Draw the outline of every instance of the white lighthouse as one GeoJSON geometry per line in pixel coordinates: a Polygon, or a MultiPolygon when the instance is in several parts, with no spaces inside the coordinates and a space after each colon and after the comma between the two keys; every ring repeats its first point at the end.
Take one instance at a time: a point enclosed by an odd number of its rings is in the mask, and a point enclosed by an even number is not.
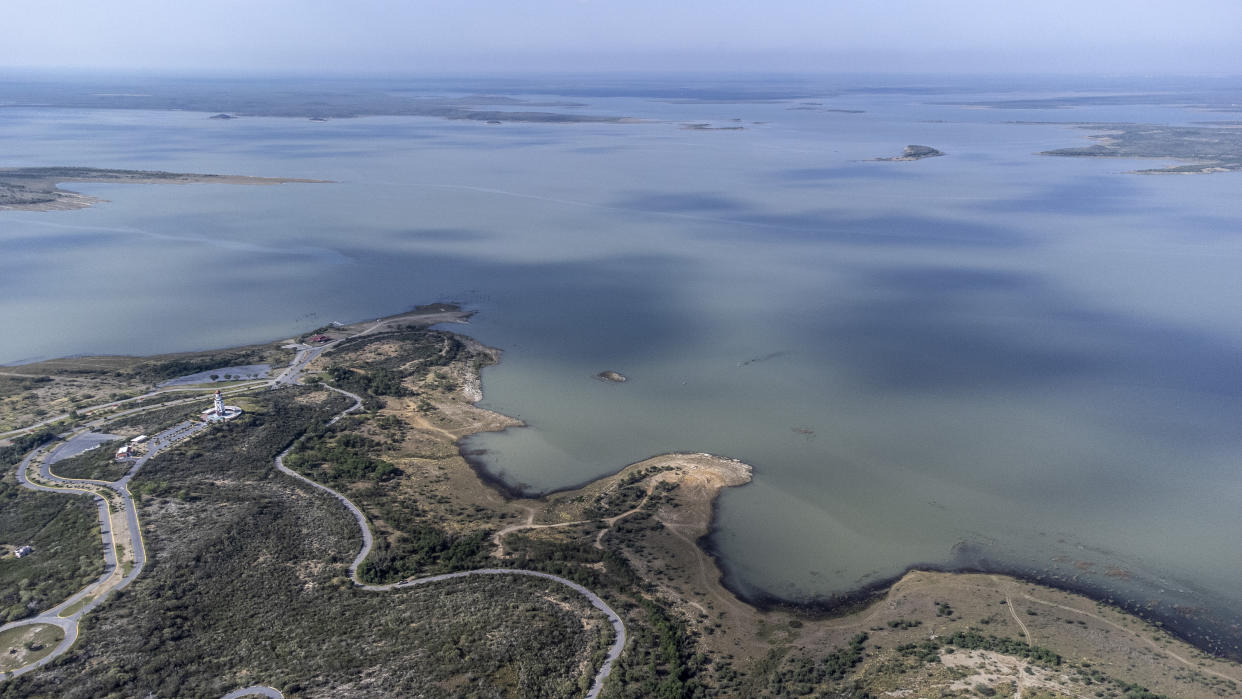
{"type": "Polygon", "coordinates": [[[202,413],[204,420],[208,422],[217,422],[232,419],[238,416],[243,412],[239,406],[225,406],[221,392],[217,390],[214,395],[213,407],[209,408],[202,413]]]}

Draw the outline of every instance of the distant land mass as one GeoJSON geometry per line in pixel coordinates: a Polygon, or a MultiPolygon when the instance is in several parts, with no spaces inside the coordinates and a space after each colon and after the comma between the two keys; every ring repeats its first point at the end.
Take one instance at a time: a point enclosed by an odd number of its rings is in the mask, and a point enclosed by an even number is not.
{"type": "Polygon", "coordinates": [[[223,121],[240,117],[265,116],[329,119],[368,116],[425,116],[455,120],[551,123],[577,123],[588,122],[625,123],[633,120],[620,116],[598,115],[543,110],[547,109],[570,110],[584,108],[586,104],[564,100],[529,100],[502,95],[426,96],[403,91],[352,85],[331,89],[309,85],[272,91],[266,81],[208,81],[194,85],[157,81],[136,89],[92,91],[85,85],[33,83],[24,85],[19,99],[0,102],[0,107],[25,107],[91,109],[172,110],[203,112],[223,121]]]}
{"type": "Polygon", "coordinates": [[[1090,136],[1095,143],[1089,146],[1065,148],[1040,152],[1043,155],[1078,157],[1151,158],[1170,158],[1189,162],[1184,165],[1136,170],[1137,174],[1200,174],[1242,171],[1242,128],[1234,124],[1203,126],[1174,126],[1155,124],[1114,123],[1072,123],[1077,128],[1101,132],[1090,136]]]}
{"type": "Polygon", "coordinates": [[[0,210],[50,211],[86,208],[102,200],[62,189],[56,185],[63,182],[162,184],[213,183],[220,184],[267,185],[287,183],[322,183],[327,181],[322,180],[206,174],[193,174],[152,171],[90,168],[82,167],[31,167],[27,168],[0,168],[0,210]]]}
{"type": "Polygon", "coordinates": [[[1022,110],[1045,109],[1071,109],[1081,107],[1100,106],[1165,105],[1215,112],[1237,112],[1242,110],[1238,103],[1236,90],[1216,89],[1186,90],[1180,85],[1172,89],[1155,92],[1136,92],[1124,94],[1096,94],[1065,96],[1024,98],[978,101],[953,101],[933,102],[932,104],[959,106],[978,109],[1005,109],[1022,110]]]}

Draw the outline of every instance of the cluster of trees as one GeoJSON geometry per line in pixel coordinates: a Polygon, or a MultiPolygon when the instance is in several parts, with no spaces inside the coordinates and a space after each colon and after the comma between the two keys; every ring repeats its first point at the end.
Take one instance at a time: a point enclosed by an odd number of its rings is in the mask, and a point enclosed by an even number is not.
{"type": "MultiPolygon", "coordinates": [[[[335,365],[328,369],[329,379],[338,387],[352,392],[376,397],[385,396],[404,397],[415,393],[402,383],[411,376],[423,377],[439,367],[445,367],[455,361],[464,349],[463,343],[453,335],[439,331],[419,330],[407,330],[391,334],[385,334],[348,341],[338,349],[338,355],[345,356],[346,351],[356,351],[378,343],[400,343],[399,351],[378,359],[364,362],[350,361],[347,365],[335,365]]],[[[450,391],[456,384],[445,374],[435,371],[430,387],[450,391]]],[[[378,401],[367,401],[369,409],[378,406],[378,401]]]]}
{"type": "MultiPolygon", "coordinates": [[[[807,656],[797,655],[789,657],[771,674],[767,690],[769,696],[791,696],[826,695],[822,686],[826,683],[838,683],[863,660],[868,633],[859,633],[853,637],[848,644],[819,659],[807,656]]],[[[834,691],[842,688],[832,685],[834,691]]]]}
{"type": "Polygon", "coordinates": [[[134,367],[131,373],[136,377],[149,381],[160,381],[201,372],[216,368],[259,363],[265,359],[264,353],[258,348],[218,353],[205,356],[185,357],[144,362],[134,367]]]}
{"type": "Polygon", "coordinates": [[[668,467],[650,467],[632,472],[618,479],[615,487],[597,494],[595,498],[583,511],[584,517],[593,519],[614,516],[632,509],[640,503],[647,492],[642,483],[647,477],[668,469],[668,467]]]}
{"type": "Polygon", "coordinates": [[[972,630],[967,630],[914,643],[900,645],[895,649],[904,655],[918,658],[926,662],[938,661],[941,647],[950,646],[965,649],[991,651],[1026,659],[1036,664],[1047,667],[1056,667],[1062,664],[1062,656],[1046,648],[1031,645],[1019,640],[991,635],[984,635],[972,630]]]}
{"type": "Polygon", "coordinates": [[[389,369],[381,368],[373,368],[356,371],[340,365],[334,365],[328,369],[328,375],[334,385],[343,389],[362,394],[370,393],[375,396],[390,396],[399,397],[411,395],[411,391],[402,384],[402,375],[389,369]]]}
{"type": "Polygon", "coordinates": [[[36,552],[20,559],[12,558],[0,565],[0,624],[30,616],[60,602],[103,573],[103,558],[98,530],[97,510],[90,496],[37,492],[20,488],[14,481],[0,479],[0,541],[16,545],[32,545],[36,552]]]}
{"type": "Polygon", "coordinates": [[[401,474],[401,470],[388,461],[370,456],[365,452],[378,446],[377,442],[361,435],[350,433],[337,434],[332,430],[309,432],[298,445],[297,449],[285,458],[285,465],[318,480],[333,484],[361,481],[384,482],[401,474]]]}
{"type": "Polygon", "coordinates": [[[627,621],[631,642],[608,681],[607,687],[609,696],[626,698],[653,697],[660,699],[700,698],[710,696],[709,688],[700,681],[699,675],[708,662],[704,655],[694,652],[694,647],[683,622],[671,616],[662,606],[645,596],[638,596],[639,614],[630,614],[627,621]]]}
{"type": "Polygon", "coordinates": [[[36,431],[12,438],[10,444],[6,446],[0,446],[0,465],[7,466],[16,465],[32,450],[49,442],[56,437],[57,430],[51,427],[45,427],[36,431]]]}
{"type": "Polygon", "coordinates": [[[464,535],[452,535],[432,525],[416,525],[401,531],[395,538],[377,538],[371,554],[359,568],[359,576],[365,581],[378,583],[437,573],[484,567],[489,566],[490,541],[485,531],[464,535]]]}

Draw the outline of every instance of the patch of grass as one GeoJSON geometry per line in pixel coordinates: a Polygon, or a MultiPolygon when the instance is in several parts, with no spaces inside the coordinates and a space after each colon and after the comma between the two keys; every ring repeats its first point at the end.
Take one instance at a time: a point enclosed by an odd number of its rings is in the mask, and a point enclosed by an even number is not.
{"type": "Polygon", "coordinates": [[[63,632],[59,627],[49,624],[35,624],[13,628],[0,633],[0,672],[10,671],[37,661],[51,653],[63,638],[63,632]]]}
{"type": "Polygon", "coordinates": [[[58,616],[62,618],[68,618],[91,602],[95,598],[92,596],[86,596],[63,610],[58,616]]]}

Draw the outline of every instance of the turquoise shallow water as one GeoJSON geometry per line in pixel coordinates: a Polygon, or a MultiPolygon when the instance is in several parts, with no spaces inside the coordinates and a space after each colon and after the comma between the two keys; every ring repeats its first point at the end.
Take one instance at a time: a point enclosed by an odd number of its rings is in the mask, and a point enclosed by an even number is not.
{"type": "Polygon", "coordinates": [[[505,351],[503,363],[485,372],[486,406],[524,419],[530,427],[469,439],[493,473],[535,491],[570,486],[665,450],[709,451],[742,459],[755,466],[755,482],[723,496],[713,543],[735,588],[754,596],[818,599],[888,578],[914,562],[1025,571],[1116,596],[1209,608],[1215,620],[1238,619],[1240,560],[1242,357],[1240,176],[1144,177],[1124,173],[1147,162],[1047,158],[1036,151],[1083,144],[1087,133],[1065,126],[1010,121],[1194,121],[1190,110],[1144,105],[1038,110],[979,110],[936,104],[962,94],[848,92],[809,99],[686,103],[633,96],[573,95],[591,112],[644,118],[635,124],[478,124],[419,118],[373,117],[325,122],[270,118],[212,121],[202,113],[11,108],[0,111],[6,165],[74,165],[331,179],[333,184],[268,187],[72,185],[109,203],[69,212],[0,212],[0,362],[82,353],[148,353],[264,341],[324,323],[380,316],[433,300],[458,300],[479,311],[467,332],[505,351]],[[949,156],[910,163],[867,162],[913,143],[936,146],[949,156]],[[681,129],[683,121],[746,128],[718,132],[681,129]],[[631,378],[617,386],[591,378],[603,368],[631,378]],[[862,114],[794,109],[806,100],[862,114]]]}

